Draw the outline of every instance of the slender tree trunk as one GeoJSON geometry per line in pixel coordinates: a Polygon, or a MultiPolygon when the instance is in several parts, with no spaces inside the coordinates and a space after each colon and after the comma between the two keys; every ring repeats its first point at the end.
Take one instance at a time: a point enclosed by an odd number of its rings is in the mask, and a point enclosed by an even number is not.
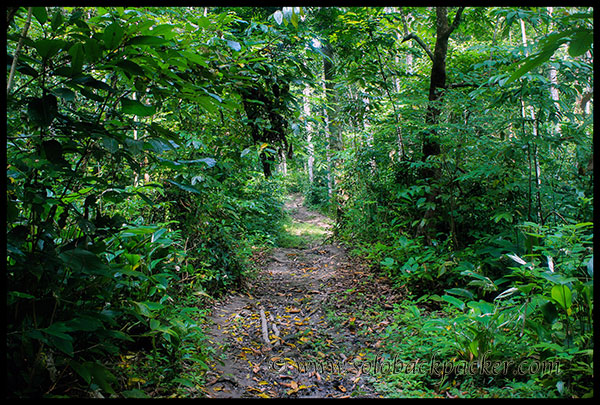
{"type": "Polygon", "coordinates": [[[18,42],[17,47],[14,54],[9,74],[7,85],[7,97],[10,93],[10,89],[11,89],[14,77],[14,74],[18,60],[21,47],[26,36],[31,22],[32,11],[32,7],[28,7],[28,13],[26,22],[23,28],[23,30],[18,42]]]}
{"type": "MultiPolygon", "coordinates": [[[[139,175],[141,171],[141,167],[135,172],[134,177],[133,186],[138,186],[139,179],[139,175]]],[[[134,127],[133,132],[133,138],[136,142],[138,138],[138,134],[137,127],[134,127]]],[[[132,95],[133,100],[137,100],[137,92],[134,91],[132,95]]],[[[137,115],[134,115],[133,119],[135,124],[139,120],[137,115]]]]}
{"type": "MultiPolygon", "coordinates": [[[[405,58],[406,67],[406,71],[409,75],[413,73],[413,56],[412,52],[407,52],[405,58]]],[[[403,11],[401,15],[402,19],[404,28],[404,35],[407,36],[409,35],[408,24],[408,20],[411,19],[411,14],[405,15],[403,11]]]]}
{"type": "Polygon", "coordinates": [[[283,149],[279,152],[280,157],[280,161],[278,165],[278,170],[284,177],[287,176],[287,152],[283,149]]]}
{"type": "Polygon", "coordinates": [[[333,78],[334,80],[334,72],[332,60],[333,54],[330,44],[326,44],[323,48],[323,53],[325,56],[323,59],[323,85],[325,93],[325,128],[327,136],[327,140],[326,154],[329,171],[328,176],[328,192],[331,202],[333,202],[335,183],[335,165],[333,159],[333,155],[336,151],[341,150],[341,143],[339,139],[339,131],[337,119],[337,108],[338,108],[334,91],[333,78]]]}
{"type": "MultiPolygon", "coordinates": [[[[541,224],[543,222],[543,218],[541,210],[541,171],[538,154],[537,145],[534,141],[533,150],[533,163],[535,170],[536,196],[537,217],[541,224]]],[[[538,129],[534,107],[532,106],[527,106],[523,98],[521,98],[522,108],[522,116],[525,121],[526,117],[526,108],[529,112],[529,116],[532,121],[531,129],[534,139],[538,137],[538,129]]],[[[521,34],[523,47],[526,49],[527,43],[527,38],[524,21],[520,19],[521,34]]]]}
{"type": "MultiPolygon", "coordinates": [[[[557,114],[560,114],[559,94],[557,86],[558,82],[557,70],[551,63],[549,73],[549,79],[551,84],[550,89],[550,95],[555,107],[557,114]]],[[[548,13],[550,17],[549,29],[552,30],[554,25],[552,21],[553,7],[548,7],[548,13]]],[[[557,123],[555,127],[555,131],[560,135],[561,131],[560,123],[557,123]]],[[[550,60],[555,59],[554,54],[550,60]]]]}
{"type": "MultiPolygon", "coordinates": [[[[374,138],[373,134],[371,130],[371,125],[369,119],[366,117],[364,117],[363,122],[363,133],[366,134],[366,144],[369,151],[374,145],[374,138]]],[[[371,173],[375,173],[377,169],[377,164],[375,158],[372,156],[370,159],[371,173]]],[[[368,116],[370,108],[369,105],[369,99],[364,96],[362,100],[365,105],[365,115],[368,116]]]]}
{"type": "Polygon", "coordinates": [[[314,180],[314,175],[313,171],[314,163],[314,145],[312,141],[312,131],[313,133],[312,125],[312,121],[310,121],[311,115],[310,100],[311,88],[307,85],[303,91],[303,108],[306,126],[305,128],[306,132],[307,146],[308,155],[307,164],[307,169],[309,181],[312,184],[314,180]]]}
{"type": "Polygon", "coordinates": [[[387,95],[393,110],[395,124],[396,133],[397,137],[398,153],[400,160],[403,160],[404,156],[404,149],[402,135],[400,127],[399,119],[399,115],[397,111],[396,106],[390,91],[388,84],[387,77],[385,73],[384,68],[379,50],[375,42],[373,37],[372,32],[368,32],[370,37],[377,54],[380,71],[383,81],[384,89],[387,95]]]}

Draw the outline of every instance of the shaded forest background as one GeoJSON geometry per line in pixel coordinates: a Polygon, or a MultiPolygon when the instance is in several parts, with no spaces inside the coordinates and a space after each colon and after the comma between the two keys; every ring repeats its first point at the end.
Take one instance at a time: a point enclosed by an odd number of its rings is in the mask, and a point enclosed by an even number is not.
{"type": "MultiPolygon", "coordinates": [[[[201,330],[210,298],[234,290],[251,274],[254,253],[281,243],[285,218],[281,210],[286,193],[302,192],[308,204],[335,219],[335,236],[409,294],[405,305],[396,308],[399,326],[410,323],[424,333],[418,345],[439,348],[441,356],[472,360],[487,355],[501,360],[527,358],[561,361],[561,373],[491,381],[501,395],[579,397],[593,395],[593,10],[586,7],[459,7],[237,8],[7,7],[7,274],[7,396],[148,396],[184,395],[188,387],[202,386],[206,364],[215,354],[201,330]]],[[[392,393],[399,376],[386,381],[392,393]]],[[[473,376],[463,387],[478,385],[473,376]]]]}

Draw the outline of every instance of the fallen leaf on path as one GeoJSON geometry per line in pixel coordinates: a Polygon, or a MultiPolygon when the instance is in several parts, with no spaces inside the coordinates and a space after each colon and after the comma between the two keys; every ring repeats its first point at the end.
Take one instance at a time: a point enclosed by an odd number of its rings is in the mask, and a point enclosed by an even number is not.
{"type": "Polygon", "coordinates": [[[246,387],[247,391],[252,392],[257,394],[255,395],[263,398],[269,398],[269,396],[261,390],[257,388],[253,387],[246,387]]]}
{"type": "Polygon", "coordinates": [[[291,381],[290,383],[281,383],[281,385],[289,387],[290,388],[292,388],[285,393],[288,395],[290,395],[298,392],[298,391],[303,389],[307,389],[308,387],[304,385],[297,385],[299,384],[295,381],[291,381]]]}

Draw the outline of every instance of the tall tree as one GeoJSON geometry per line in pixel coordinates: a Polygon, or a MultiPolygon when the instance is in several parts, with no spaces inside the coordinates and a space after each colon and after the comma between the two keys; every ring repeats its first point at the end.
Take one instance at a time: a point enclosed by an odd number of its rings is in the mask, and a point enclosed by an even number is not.
{"type": "MultiPolygon", "coordinates": [[[[424,137],[422,145],[423,161],[427,161],[430,157],[439,155],[441,150],[435,127],[438,122],[441,111],[439,104],[444,90],[448,87],[446,83],[446,60],[448,49],[448,43],[450,36],[459,25],[464,7],[459,7],[451,24],[448,19],[448,7],[436,7],[435,11],[436,15],[436,39],[434,51],[432,52],[423,40],[413,33],[406,35],[402,42],[412,39],[416,41],[425,51],[432,61],[428,99],[429,103],[426,115],[426,121],[429,126],[429,133],[424,137]]],[[[439,171],[432,167],[426,165],[422,173],[424,178],[430,178],[435,179],[439,178],[439,171]]],[[[427,202],[432,203],[437,199],[438,191],[433,186],[427,196],[427,202]]],[[[422,221],[417,234],[425,234],[425,229],[426,221],[422,221]]],[[[425,220],[431,219],[433,213],[433,209],[429,207],[425,214],[425,220]]]]}
{"type": "Polygon", "coordinates": [[[307,172],[310,184],[312,184],[314,180],[314,162],[315,158],[314,155],[315,151],[314,148],[314,144],[312,140],[313,134],[313,129],[311,115],[311,107],[310,102],[311,88],[307,85],[303,90],[303,109],[305,122],[305,126],[307,147],[308,156],[307,161],[307,172]]]}
{"type": "Polygon", "coordinates": [[[325,121],[325,127],[327,139],[326,153],[328,166],[328,192],[330,200],[332,200],[335,180],[334,175],[333,151],[337,148],[336,136],[337,138],[337,125],[335,113],[336,107],[333,100],[334,96],[334,70],[332,58],[333,56],[331,45],[327,42],[323,48],[323,88],[325,95],[324,115],[325,121]]]}

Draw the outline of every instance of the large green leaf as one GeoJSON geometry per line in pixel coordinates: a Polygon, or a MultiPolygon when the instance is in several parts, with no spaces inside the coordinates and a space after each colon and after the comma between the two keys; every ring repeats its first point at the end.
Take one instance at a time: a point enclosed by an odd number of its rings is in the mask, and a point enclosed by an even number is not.
{"type": "Polygon", "coordinates": [[[73,337],[68,334],[71,330],[65,323],[61,322],[57,322],[44,329],[40,330],[47,335],[48,342],[69,356],[73,356],[73,337]]]}
{"type": "Polygon", "coordinates": [[[563,310],[567,310],[571,307],[572,303],[572,295],[571,291],[567,285],[561,284],[563,285],[556,285],[552,287],[551,292],[551,298],[555,301],[561,306],[563,310]]]}
{"type": "Polygon", "coordinates": [[[116,393],[110,384],[117,382],[116,378],[107,368],[95,361],[87,361],[82,363],[75,361],[71,361],[70,365],[75,372],[85,380],[87,384],[96,383],[103,391],[113,394],[116,393]]]}
{"type": "Polygon", "coordinates": [[[108,275],[108,266],[101,261],[100,258],[91,251],[78,248],[69,250],[65,251],[58,256],[63,260],[63,262],[74,271],[88,274],[99,275],[108,275]]]}
{"type": "Polygon", "coordinates": [[[465,303],[462,301],[452,296],[447,295],[443,295],[441,298],[445,301],[455,306],[461,310],[464,310],[465,308],[465,303]]]}
{"type": "Polygon", "coordinates": [[[104,44],[107,49],[112,50],[116,48],[120,45],[123,38],[124,32],[123,28],[119,24],[119,23],[115,21],[108,26],[105,30],[103,34],[103,40],[104,44]]]}
{"type": "Polygon", "coordinates": [[[81,43],[75,43],[69,50],[68,52],[71,57],[71,62],[72,74],[76,74],[81,72],[85,54],[84,53],[84,45],[81,43]]]}
{"type": "Polygon", "coordinates": [[[134,62],[130,60],[123,60],[118,62],[117,62],[116,66],[122,70],[134,76],[143,76],[145,73],[144,69],[141,66],[134,62]]]}
{"type": "Polygon", "coordinates": [[[94,317],[86,315],[81,316],[77,317],[65,322],[65,326],[70,330],[79,331],[85,331],[89,332],[97,330],[103,328],[102,322],[98,319],[94,317]]]}
{"type": "Polygon", "coordinates": [[[61,8],[57,8],[51,22],[51,28],[54,32],[55,31],[63,24],[64,20],[61,8]]]}
{"type": "Polygon", "coordinates": [[[577,57],[582,55],[590,49],[593,42],[593,31],[589,30],[581,30],[575,34],[570,42],[568,51],[569,55],[573,57],[577,57]]]}
{"type": "Polygon", "coordinates": [[[138,101],[124,98],[125,99],[121,99],[121,112],[127,114],[131,114],[143,117],[146,116],[151,116],[155,114],[156,112],[155,106],[145,105],[138,101]]]}
{"type": "Polygon", "coordinates": [[[215,104],[215,100],[213,97],[207,96],[200,96],[195,99],[195,100],[198,104],[211,113],[218,111],[219,106],[215,104]]]}
{"type": "Polygon", "coordinates": [[[85,42],[84,47],[85,57],[86,61],[91,63],[97,61],[102,56],[102,52],[100,48],[98,41],[92,38],[88,38],[85,42]]]}
{"type": "Polygon", "coordinates": [[[169,42],[165,39],[157,36],[143,35],[137,36],[132,38],[125,43],[128,45],[139,45],[158,46],[163,45],[169,42]]]}
{"type": "Polygon", "coordinates": [[[55,95],[61,98],[66,101],[74,101],[76,97],[76,94],[71,89],[63,87],[64,88],[53,89],[52,92],[55,95]]]}
{"type": "Polygon", "coordinates": [[[164,305],[159,303],[149,301],[145,301],[141,302],[131,301],[135,306],[134,308],[138,314],[142,315],[149,318],[153,318],[158,314],[154,313],[164,308],[164,305]]]}
{"type": "Polygon", "coordinates": [[[41,98],[34,98],[30,100],[27,106],[27,112],[30,119],[36,126],[45,127],[49,126],[57,115],[58,113],[58,106],[57,99],[54,95],[48,94],[41,98]]]}
{"type": "Polygon", "coordinates": [[[168,179],[167,181],[172,184],[176,186],[185,191],[191,192],[197,194],[202,194],[199,190],[192,186],[188,185],[182,184],[178,182],[168,179]]]}
{"type": "Polygon", "coordinates": [[[33,7],[32,9],[32,13],[37,20],[42,25],[46,22],[48,18],[48,14],[46,8],[47,7],[33,7]]]}
{"type": "Polygon", "coordinates": [[[52,57],[57,54],[60,50],[65,48],[66,42],[62,40],[56,39],[42,39],[34,42],[34,47],[40,56],[44,59],[48,59],[52,57]]]}

